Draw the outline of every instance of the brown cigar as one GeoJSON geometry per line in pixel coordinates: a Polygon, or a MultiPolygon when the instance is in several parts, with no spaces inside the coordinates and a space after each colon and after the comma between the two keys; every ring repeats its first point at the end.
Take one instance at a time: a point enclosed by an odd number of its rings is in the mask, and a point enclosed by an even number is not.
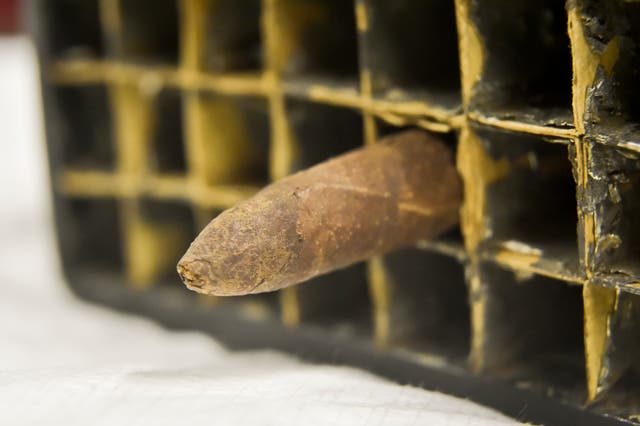
{"type": "Polygon", "coordinates": [[[201,293],[223,296],[241,295],[273,291],[296,284],[311,278],[399,248],[412,245],[418,240],[433,238],[458,222],[458,211],[461,201],[461,185],[450,150],[439,140],[421,131],[411,130],[382,139],[379,143],[350,152],[280,180],[266,187],[252,198],[222,213],[204,228],[177,265],[178,273],[188,288],[201,293]]]}

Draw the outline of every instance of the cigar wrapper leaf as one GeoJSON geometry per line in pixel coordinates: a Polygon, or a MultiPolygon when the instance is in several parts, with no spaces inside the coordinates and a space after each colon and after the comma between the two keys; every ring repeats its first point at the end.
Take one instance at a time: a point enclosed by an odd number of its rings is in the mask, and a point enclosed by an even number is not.
{"type": "Polygon", "coordinates": [[[399,248],[410,246],[419,240],[434,238],[458,222],[458,211],[462,197],[462,185],[456,171],[451,151],[440,141],[421,131],[411,130],[388,137],[373,145],[358,149],[282,179],[266,187],[250,199],[224,212],[207,225],[195,240],[178,264],[178,273],[188,288],[201,293],[222,296],[241,295],[273,291],[305,281],[311,278],[399,248]]]}

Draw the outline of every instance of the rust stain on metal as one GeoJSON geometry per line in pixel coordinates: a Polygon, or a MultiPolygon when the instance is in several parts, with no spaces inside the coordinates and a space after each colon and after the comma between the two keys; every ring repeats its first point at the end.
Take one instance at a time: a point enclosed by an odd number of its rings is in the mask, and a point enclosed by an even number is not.
{"type": "Polygon", "coordinates": [[[310,278],[404,246],[409,246],[421,239],[433,238],[457,223],[462,194],[461,185],[450,150],[438,140],[421,131],[409,131],[383,139],[380,143],[356,150],[281,180],[265,188],[250,200],[224,212],[209,224],[196,239],[178,265],[178,271],[188,288],[202,293],[218,295],[238,295],[274,291],[306,280],[310,278]]]}

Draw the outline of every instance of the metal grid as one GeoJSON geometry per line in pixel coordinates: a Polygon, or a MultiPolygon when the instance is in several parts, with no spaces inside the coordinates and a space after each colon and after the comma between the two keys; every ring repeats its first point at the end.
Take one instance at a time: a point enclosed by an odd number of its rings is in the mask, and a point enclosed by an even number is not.
{"type": "MultiPolygon", "coordinates": [[[[635,414],[634,383],[633,365],[640,352],[640,281],[639,162],[637,83],[640,3],[621,1],[570,0],[566,6],[559,1],[437,0],[432,1],[336,0],[111,0],[89,1],[59,0],[39,4],[39,21],[48,42],[42,49],[50,149],[63,256],[70,274],[83,267],[123,270],[132,289],[142,291],[173,272],[177,258],[200,227],[221,210],[245,199],[267,182],[410,125],[439,133],[457,150],[457,163],[466,188],[460,228],[434,241],[342,271],[281,292],[277,304],[269,297],[251,297],[247,303],[278,313],[286,326],[295,327],[309,323],[344,327],[369,336],[382,347],[400,347],[433,363],[463,363],[468,354],[470,371],[495,375],[575,401],[599,399],[595,409],[624,416],[635,414]]],[[[213,303],[193,295],[194,303],[213,303]]]]}

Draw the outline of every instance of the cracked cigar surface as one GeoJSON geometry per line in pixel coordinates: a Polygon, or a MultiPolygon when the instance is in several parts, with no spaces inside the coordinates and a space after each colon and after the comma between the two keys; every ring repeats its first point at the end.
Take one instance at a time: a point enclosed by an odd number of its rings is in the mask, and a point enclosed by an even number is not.
{"type": "Polygon", "coordinates": [[[457,223],[462,194],[461,183],[456,171],[451,151],[439,140],[421,131],[411,130],[388,137],[374,145],[355,150],[280,180],[266,187],[250,199],[222,213],[205,227],[178,264],[178,273],[188,288],[201,293],[224,296],[239,295],[273,291],[299,283],[308,279],[399,248],[413,245],[417,240],[433,238],[457,223]]]}

